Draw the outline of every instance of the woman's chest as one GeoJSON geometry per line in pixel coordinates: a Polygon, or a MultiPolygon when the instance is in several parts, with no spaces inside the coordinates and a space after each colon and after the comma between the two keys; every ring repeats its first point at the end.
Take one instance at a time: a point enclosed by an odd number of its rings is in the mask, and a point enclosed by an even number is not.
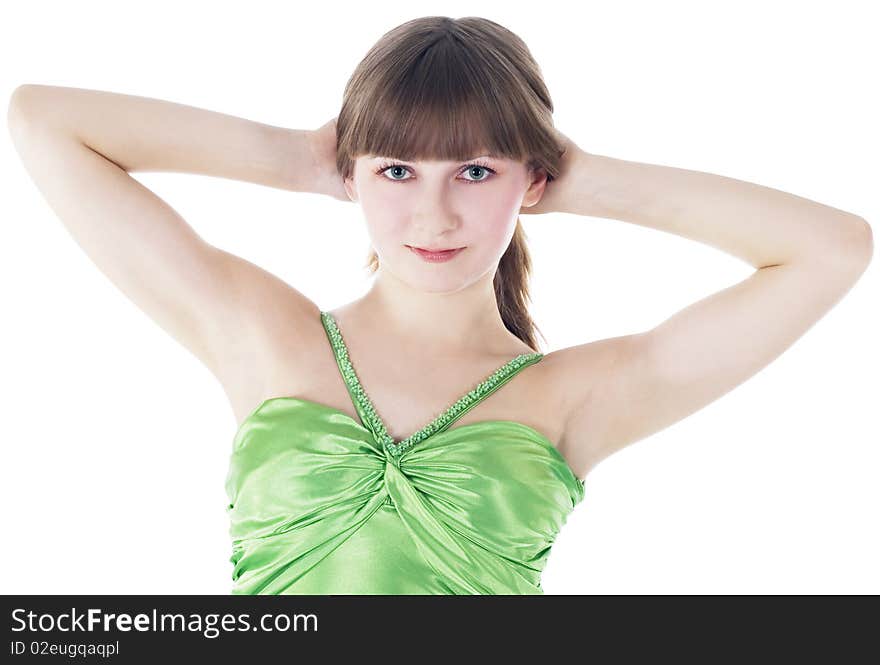
{"type": "Polygon", "coordinates": [[[240,413],[249,413],[262,401],[273,397],[290,396],[325,405],[344,413],[357,422],[362,422],[364,415],[375,418],[395,442],[400,442],[423,430],[439,419],[452,420],[448,430],[486,421],[512,421],[531,427],[555,444],[562,436],[562,418],[552,392],[552,380],[538,362],[512,361],[511,356],[474,360],[417,357],[412,354],[391,354],[390,350],[372,354],[353,352],[342,363],[332,349],[323,347],[319,338],[307,353],[286,354],[274,360],[259,395],[241,407],[240,413]]]}

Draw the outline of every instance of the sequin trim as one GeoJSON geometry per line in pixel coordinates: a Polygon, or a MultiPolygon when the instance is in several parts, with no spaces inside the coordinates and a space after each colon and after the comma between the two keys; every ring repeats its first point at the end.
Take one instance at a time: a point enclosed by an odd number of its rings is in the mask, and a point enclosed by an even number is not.
{"type": "Polygon", "coordinates": [[[373,430],[377,434],[379,441],[393,456],[397,457],[414,445],[434,434],[462,411],[481,398],[507,376],[516,371],[525,364],[543,356],[541,352],[521,354],[498,369],[469,392],[460,398],[430,423],[399,443],[394,443],[393,438],[388,434],[384,424],[363,388],[351,363],[346,345],[334,318],[327,312],[321,312],[321,316],[329,333],[331,343],[340,365],[344,379],[354,393],[357,400],[366,415],[373,430]]]}

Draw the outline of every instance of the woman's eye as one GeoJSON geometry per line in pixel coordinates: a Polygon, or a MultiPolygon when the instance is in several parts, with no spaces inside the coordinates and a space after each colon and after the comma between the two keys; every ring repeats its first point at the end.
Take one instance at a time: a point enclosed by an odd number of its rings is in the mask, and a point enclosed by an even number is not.
{"type": "MultiPolygon", "coordinates": [[[[380,169],[379,173],[383,174],[388,171],[393,171],[397,173],[404,172],[408,169],[404,166],[398,165],[391,165],[393,166],[384,167],[380,169]]],[[[396,180],[401,178],[393,177],[389,179],[396,180]]]]}
{"type": "MultiPolygon", "coordinates": [[[[465,179],[466,182],[473,183],[481,182],[489,179],[489,174],[493,174],[497,173],[489,167],[477,164],[468,164],[461,172],[466,173],[471,177],[465,179]],[[479,177],[482,173],[483,177],[479,177]],[[473,172],[476,172],[476,177],[473,172]]],[[[386,178],[390,180],[403,181],[410,179],[401,177],[409,171],[409,167],[398,164],[392,164],[379,167],[376,172],[381,175],[391,172],[394,175],[386,178]]]]}
{"type": "Polygon", "coordinates": [[[471,172],[475,170],[479,173],[481,172],[487,175],[485,177],[479,177],[474,181],[480,181],[489,179],[488,172],[492,170],[480,165],[470,165],[464,170],[470,174],[468,175],[474,176],[471,172]]]}

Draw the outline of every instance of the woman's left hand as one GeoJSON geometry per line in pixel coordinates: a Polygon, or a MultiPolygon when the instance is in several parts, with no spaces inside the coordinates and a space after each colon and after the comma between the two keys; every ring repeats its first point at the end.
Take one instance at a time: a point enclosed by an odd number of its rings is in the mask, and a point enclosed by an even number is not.
{"type": "MultiPolygon", "coordinates": [[[[559,175],[552,181],[547,183],[542,196],[537,203],[531,206],[520,208],[520,214],[539,214],[557,211],[564,211],[565,207],[562,203],[566,194],[566,189],[574,179],[572,175],[574,163],[587,154],[570,139],[556,128],[555,131],[558,136],[560,144],[564,146],[564,152],[561,159],[559,175]]],[[[545,175],[544,169],[540,169],[540,174],[545,175]]]]}

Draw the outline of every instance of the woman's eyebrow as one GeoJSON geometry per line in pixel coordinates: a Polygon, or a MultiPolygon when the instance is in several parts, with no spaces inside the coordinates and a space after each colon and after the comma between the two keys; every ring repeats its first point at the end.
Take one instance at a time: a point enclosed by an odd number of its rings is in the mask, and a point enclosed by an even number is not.
{"type": "MultiPolygon", "coordinates": [[[[467,159],[459,161],[452,160],[448,163],[462,163],[484,158],[497,159],[495,155],[488,153],[483,153],[467,159]]],[[[371,160],[385,159],[397,161],[405,163],[414,163],[409,160],[406,160],[394,157],[371,154],[366,157],[371,160]]]]}

